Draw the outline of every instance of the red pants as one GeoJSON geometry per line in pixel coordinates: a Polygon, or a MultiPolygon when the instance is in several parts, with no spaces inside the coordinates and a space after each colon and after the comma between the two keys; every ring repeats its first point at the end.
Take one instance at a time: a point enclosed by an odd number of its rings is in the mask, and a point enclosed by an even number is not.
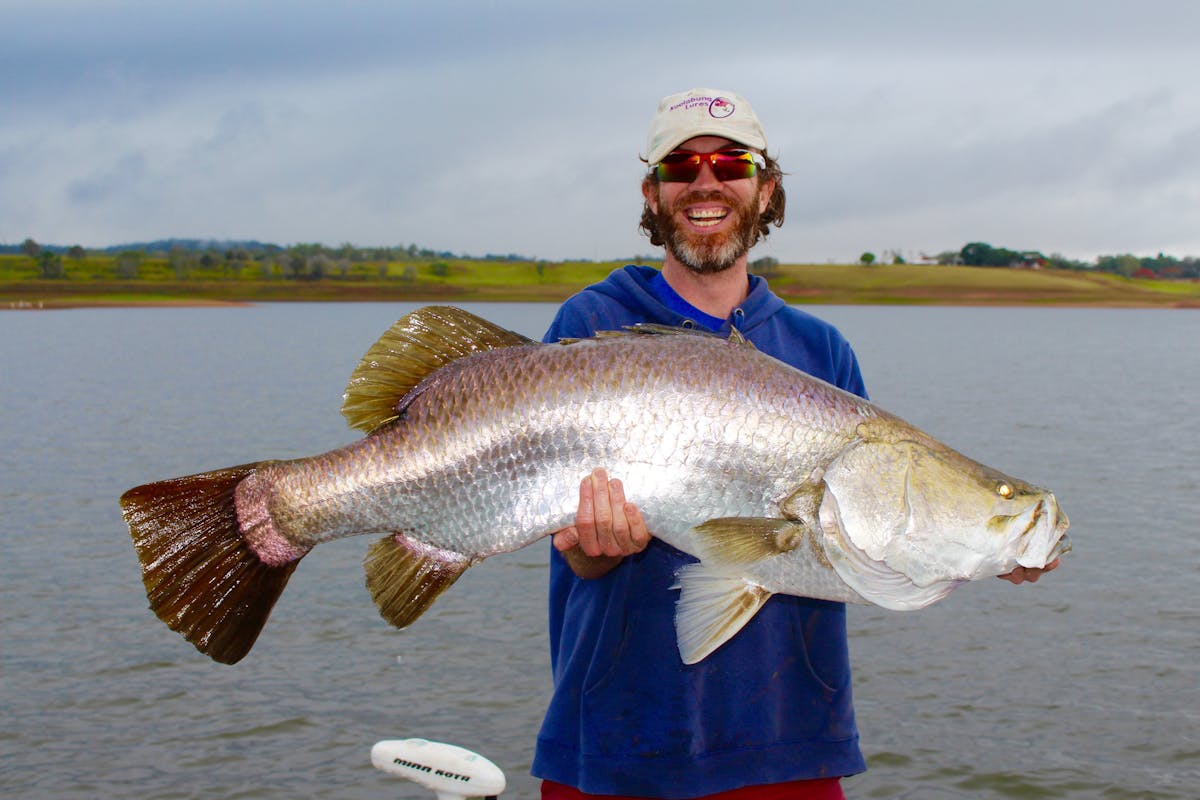
{"type": "MultiPolygon", "coordinates": [[[[750,786],[706,796],[696,800],[846,800],[837,777],[766,785],[750,786]]],[[[574,788],[549,781],[542,781],[541,800],[639,800],[639,798],[614,795],[598,795],[586,794],[574,788]]]]}

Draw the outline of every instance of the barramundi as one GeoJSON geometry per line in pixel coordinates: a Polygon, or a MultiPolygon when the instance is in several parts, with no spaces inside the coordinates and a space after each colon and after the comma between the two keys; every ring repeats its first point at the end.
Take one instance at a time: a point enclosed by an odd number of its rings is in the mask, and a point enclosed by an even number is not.
{"type": "Polygon", "coordinates": [[[137,486],[120,498],[153,612],[202,652],[220,662],[235,663],[249,651],[299,560],[321,542],[362,534],[385,534],[366,556],[367,585],[384,618],[400,628],[413,623],[466,569],[491,555],[521,548],[573,523],[580,480],[598,467],[621,479],[654,536],[696,558],[677,575],[676,643],[684,663],[696,663],[725,642],[775,593],[909,610],[926,607],[964,582],[1025,567],[1042,568],[1068,550],[1067,521],[1052,493],[981,465],[875,405],[760,353],[735,332],[730,338],[651,325],[551,344],[537,343],[457,308],[429,306],[403,317],[366,353],[349,381],[342,414],[366,435],[346,446],[307,458],[258,462],[137,486]]]}

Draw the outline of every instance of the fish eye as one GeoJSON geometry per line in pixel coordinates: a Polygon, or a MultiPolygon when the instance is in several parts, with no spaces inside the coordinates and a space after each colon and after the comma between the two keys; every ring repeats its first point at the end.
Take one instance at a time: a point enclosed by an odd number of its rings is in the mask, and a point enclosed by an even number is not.
{"type": "Polygon", "coordinates": [[[1014,493],[1013,487],[1009,484],[1005,482],[1002,482],[997,485],[996,490],[1001,497],[1005,499],[1011,499],[1014,493]]]}

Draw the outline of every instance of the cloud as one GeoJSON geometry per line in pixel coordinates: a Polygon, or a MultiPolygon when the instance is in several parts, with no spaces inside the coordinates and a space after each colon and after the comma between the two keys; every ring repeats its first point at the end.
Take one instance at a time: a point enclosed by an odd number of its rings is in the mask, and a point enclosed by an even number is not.
{"type": "Polygon", "coordinates": [[[0,239],[103,244],[170,235],[385,244],[408,243],[473,253],[514,252],[543,257],[623,257],[652,250],[636,230],[644,130],[658,97],[693,85],[735,89],[752,100],[788,175],[789,219],[764,250],[788,260],[856,257],[865,249],[933,250],[975,240],[1080,254],[1172,246],[1200,254],[1197,127],[1200,109],[1193,78],[1200,64],[1192,41],[1200,9],[1190,2],[1090,0],[965,4],[951,0],[764,3],[737,13],[719,3],[648,4],[627,0],[587,5],[529,1],[424,3],[365,0],[337,7],[321,2],[58,2],[0,4],[0,24],[18,33],[0,52],[0,171],[9,190],[0,196],[0,239]]]}
{"type": "Polygon", "coordinates": [[[119,192],[125,192],[140,183],[146,174],[146,162],[141,153],[131,152],[120,156],[112,163],[103,165],[88,175],[68,183],[67,188],[67,198],[74,205],[93,207],[103,203],[119,192]]]}

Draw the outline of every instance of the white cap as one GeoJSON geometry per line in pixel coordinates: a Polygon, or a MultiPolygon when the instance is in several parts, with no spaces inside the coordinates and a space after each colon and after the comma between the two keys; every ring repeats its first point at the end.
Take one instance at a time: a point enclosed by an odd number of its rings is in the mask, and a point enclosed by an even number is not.
{"type": "Polygon", "coordinates": [[[759,151],[766,150],[766,139],[760,123],[749,103],[735,93],[716,89],[698,88],[663,98],[651,123],[647,145],[647,162],[652,165],[659,163],[662,158],[684,142],[695,137],[708,135],[722,137],[759,151]]]}

